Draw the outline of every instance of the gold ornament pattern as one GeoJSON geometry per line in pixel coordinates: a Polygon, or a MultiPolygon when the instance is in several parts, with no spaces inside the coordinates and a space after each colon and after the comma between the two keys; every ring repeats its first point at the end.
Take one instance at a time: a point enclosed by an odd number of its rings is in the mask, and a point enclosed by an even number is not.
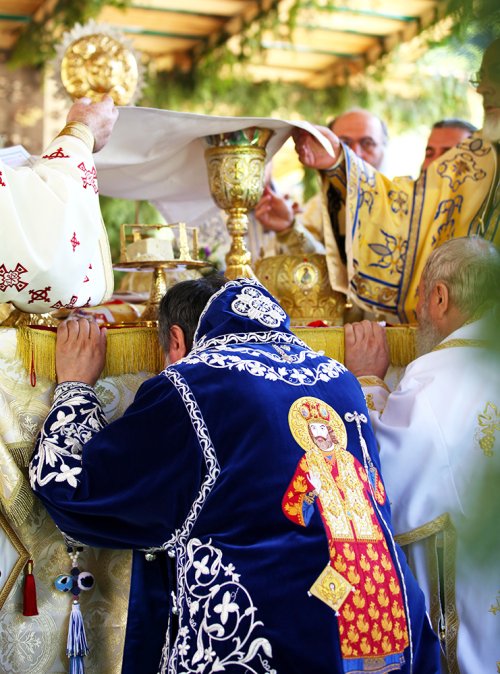
{"type": "Polygon", "coordinates": [[[74,99],[86,96],[95,101],[99,100],[106,94],[112,97],[116,105],[127,105],[133,98],[138,82],[139,77],[137,61],[133,53],[117,39],[103,32],[84,36],[71,43],[65,53],[61,63],[61,81],[69,95],[74,99]]]}
{"type": "MultiPolygon", "coordinates": [[[[65,595],[54,588],[54,580],[67,563],[66,547],[60,533],[40,502],[35,498],[16,526],[9,517],[17,535],[35,561],[34,573],[36,578],[39,615],[27,618],[22,615],[22,578],[18,578],[4,604],[0,624],[0,671],[12,674],[61,674],[67,670],[66,643],[70,606],[65,595]]],[[[0,499],[5,509],[16,497],[16,488],[27,484],[26,468],[38,431],[49,408],[54,385],[49,379],[38,377],[36,388],[30,386],[29,375],[16,355],[16,329],[0,327],[0,499]]],[[[131,552],[86,547],[81,554],[87,570],[95,576],[96,586],[81,599],[90,651],[86,659],[86,674],[119,674],[121,669],[130,577],[131,552]]],[[[104,404],[107,417],[111,420],[123,414],[141,383],[150,375],[141,373],[106,378],[99,381],[96,390],[104,404]]]]}

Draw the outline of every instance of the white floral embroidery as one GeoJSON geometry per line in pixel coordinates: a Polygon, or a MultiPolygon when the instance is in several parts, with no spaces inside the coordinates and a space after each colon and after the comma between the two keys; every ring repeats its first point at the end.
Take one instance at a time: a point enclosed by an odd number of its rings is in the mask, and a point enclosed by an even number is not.
{"type": "Polygon", "coordinates": [[[98,431],[106,425],[102,409],[91,387],[73,383],[68,383],[57,386],[54,402],[38,441],[37,449],[29,468],[29,476],[31,487],[35,490],[46,485],[53,480],[57,482],[65,482],[74,489],[79,485],[76,476],[82,472],[81,459],[82,447],[98,431]]]}
{"type": "MultiPolygon", "coordinates": [[[[211,350],[199,349],[188,356],[183,362],[191,364],[201,363],[213,368],[228,369],[235,369],[240,372],[244,371],[253,376],[262,377],[271,381],[280,381],[294,386],[315,384],[319,381],[326,382],[339,377],[342,373],[347,371],[346,367],[334,360],[321,358],[321,362],[311,367],[299,367],[296,362],[291,366],[275,366],[262,361],[263,351],[254,351],[259,360],[255,360],[248,358],[243,358],[236,354],[215,352],[211,350]]],[[[297,361],[307,358],[313,360],[320,357],[316,352],[306,352],[302,358],[297,357],[297,361]]],[[[283,362],[282,358],[277,358],[278,362],[283,362]]],[[[237,353],[242,352],[241,347],[237,353]]]]}
{"type": "Polygon", "coordinates": [[[187,601],[191,618],[188,624],[180,628],[176,645],[178,657],[178,670],[186,673],[234,671],[257,674],[263,673],[276,674],[276,670],[271,666],[272,648],[269,640],[255,633],[264,624],[256,618],[257,610],[248,591],[242,584],[233,564],[224,564],[222,552],[209,541],[203,544],[199,539],[193,539],[187,545],[186,576],[187,601]]]}
{"type": "Polygon", "coordinates": [[[275,328],[282,324],[286,319],[286,314],[282,308],[275,302],[264,294],[257,287],[244,287],[231,304],[231,309],[237,314],[257,321],[264,326],[271,328],[275,328]]]}
{"type": "MultiPolygon", "coordinates": [[[[186,585],[185,581],[187,541],[198,516],[220,473],[220,468],[212,441],[201,411],[193,394],[186,381],[175,368],[170,367],[163,371],[163,375],[170,381],[177,390],[183,401],[200,445],[206,466],[206,474],[197,496],[183,524],[162,547],[170,553],[174,552],[177,558],[177,596],[172,597],[179,611],[180,637],[187,628],[182,626],[184,621],[190,618],[184,616],[186,585]]],[[[160,669],[162,674],[166,672],[177,672],[177,659],[179,655],[176,644],[171,652],[170,645],[169,630],[163,648],[160,669]]],[[[203,574],[202,560],[198,560],[200,564],[200,574],[203,574]]]]}

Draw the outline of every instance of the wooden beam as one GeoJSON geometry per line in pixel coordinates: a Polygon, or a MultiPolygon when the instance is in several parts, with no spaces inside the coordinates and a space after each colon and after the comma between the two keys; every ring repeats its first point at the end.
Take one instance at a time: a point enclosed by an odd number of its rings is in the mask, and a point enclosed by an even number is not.
{"type": "Polygon", "coordinates": [[[163,31],[173,34],[206,36],[221,29],[224,23],[222,19],[217,18],[176,13],[152,11],[132,8],[122,10],[109,6],[103,9],[99,15],[99,21],[111,24],[125,30],[132,27],[137,29],[163,31]]]}
{"type": "Polygon", "coordinates": [[[133,0],[131,7],[140,7],[146,9],[155,9],[161,11],[172,11],[211,16],[218,16],[231,17],[244,11],[245,7],[249,0],[189,0],[187,3],[186,0],[133,0]]]}

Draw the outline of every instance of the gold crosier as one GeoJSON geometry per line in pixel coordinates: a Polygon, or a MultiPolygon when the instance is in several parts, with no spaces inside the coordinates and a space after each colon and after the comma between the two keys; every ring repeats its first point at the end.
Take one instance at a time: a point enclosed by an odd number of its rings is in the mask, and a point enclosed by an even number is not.
{"type": "Polygon", "coordinates": [[[226,258],[226,267],[225,276],[233,280],[239,277],[256,278],[251,266],[251,255],[246,246],[245,238],[248,231],[248,211],[256,206],[262,195],[264,184],[265,148],[274,131],[269,129],[252,127],[234,132],[206,136],[204,140],[207,146],[205,153],[211,194],[217,205],[228,214],[227,228],[231,237],[231,246],[226,258]]]}

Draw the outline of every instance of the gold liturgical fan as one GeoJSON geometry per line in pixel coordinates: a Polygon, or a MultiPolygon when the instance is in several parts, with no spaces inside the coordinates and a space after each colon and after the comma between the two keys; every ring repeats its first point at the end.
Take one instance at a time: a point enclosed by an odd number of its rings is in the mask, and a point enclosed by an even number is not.
{"type": "Polygon", "coordinates": [[[121,271],[153,272],[149,299],[139,321],[133,325],[146,325],[157,322],[159,304],[167,288],[165,270],[194,269],[200,269],[211,265],[207,262],[198,258],[198,229],[193,227],[188,228],[185,223],[166,224],[122,224],[120,231],[120,263],[113,265],[116,270],[121,271]],[[174,243],[177,249],[177,258],[174,253],[174,243]]]}

